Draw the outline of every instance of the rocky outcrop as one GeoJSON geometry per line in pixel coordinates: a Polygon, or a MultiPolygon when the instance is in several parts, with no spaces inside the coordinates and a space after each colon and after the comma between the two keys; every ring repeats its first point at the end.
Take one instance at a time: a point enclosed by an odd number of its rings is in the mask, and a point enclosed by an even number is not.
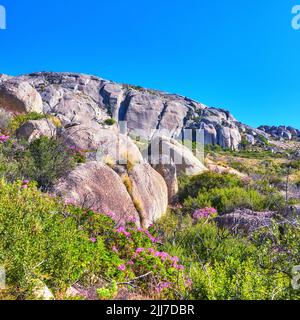
{"type": "Polygon", "coordinates": [[[157,172],[148,164],[140,164],[135,166],[129,173],[129,177],[132,183],[132,198],[138,211],[139,211],[142,226],[147,227],[152,224],[166,213],[168,205],[168,191],[166,183],[161,175],[157,172]]]}
{"type": "Polygon", "coordinates": [[[154,166],[161,164],[162,159],[165,163],[162,164],[171,164],[173,163],[176,167],[176,172],[178,176],[183,174],[190,175],[194,175],[199,174],[207,170],[203,164],[193,153],[190,149],[183,144],[179,142],[174,139],[163,136],[158,135],[153,138],[149,147],[149,156],[148,161],[154,166]]]}
{"type": "Polygon", "coordinates": [[[58,182],[54,188],[53,194],[60,196],[67,203],[71,203],[103,213],[114,217],[115,221],[119,224],[123,224],[127,221],[135,221],[137,225],[147,227],[160,218],[166,213],[168,204],[168,195],[166,183],[162,177],[148,164],[137,164],[131,169],[129,174],[130,186],[125,187],[123,180],[125,171],[119,175],[112,169],[108,166],[100,162],[92,161],[79,166],[65,177],[58,182]]]}
{"type": "Polygon", "coordinates": [[[25,123],[17,130],[16,134],[18,139],[25,139],[29,141],[30,142],[43,136],[50,138],[56,136],[56,129],[55,125],[51,122],[51,120],[46,119],[42,119],[40,120],[32,120],[25,123]]]}
{"type": "Polygon", "coordinates": [[[178,95],[127,85],[122,85],[96,77],[87,75],[66,73],[35,73],[13,78],[13,81],[30,83],[40,94],[42,98],[44,112],[53,114],[59,117],[63,125],[79,124],[84,125],[88,122],[93,121],[101,122],[109,117],[113,117],[119,121],[126,121],[129,132],[145,139],[151,139],[157,130],[166,137],[178,138],[184,129],[192,129],[197,131],[204,130],[206,143],[219,144],[225,148],[237,149],[241,142],[237,122],[230,113],[222,109],[210,108],[191,99],[178,95]]]}
{"type": "Polygon", "coordinates": [[[116,221],[120,224],[123,224],[132,218],[136,221],[137,225],[139,225],[139,215],[126,188],[123,183],[121,178],[111,168],[104,164],[99,162],[89,162],[79,166],[65,177],[58,182],[53,191],[53,193],[63,198],[65,202],[74,204],[95,210],[95,211],[114,216],[116,221]]]}
{"type": "Polygon", "coordinates": [[[119,131],[117,127],[105,127],[94,121],[95,122],[88,122],[83,125],[78,125],[67,128],[61,132],[61,136],[67,145],[76,147],[76,149],[88,151],[89,155],[89,159],[104,162],[109,161],[124,163],[128,158],[135,163],[143,163],[143,157],[137,146],[134,143],[128,135],[122,134],[119,131]]]}
{"type": "Polygon", "coordinates": [[[272,227],[273,223],[273,218],[275,214],[274,212],[254,212],[250,210],[247,209],[243,210],[237,210],[232,213],[226,214],[215,218],[216,223],[221,227],[226,228],[235,233],[246,233],[248,234],[262,228],[268,227],[272,227]]]}
{"type": "Polygon", "coordinates": [[[169,203],[173,203],[176,199],[176,196],[179,190],[177,173],[177,169],[175,163],[166,155],[161,155],[158,160],[157,164],[152,165],[155,170],[163,177],[167,185],[168,191],[168,195],[169,203]]]}
{"type": "Polygon", "coordinates": [[[266,133],[267,133],[273,137],[275,139],[282,139],[286,140],[299,139],[300,137],[300,130],[294,128],[289,126],[260,126],[259,129],[266,133]]]}
{"type": "Polygon", "coordinates": [[[9,112],[18,113],[25,113],[32,112],[43,113],[43,103],[40,95],[30,83],[14,78],[12,79],[9,79],[0,83],[0,108],[1,108],[9,112]]]}

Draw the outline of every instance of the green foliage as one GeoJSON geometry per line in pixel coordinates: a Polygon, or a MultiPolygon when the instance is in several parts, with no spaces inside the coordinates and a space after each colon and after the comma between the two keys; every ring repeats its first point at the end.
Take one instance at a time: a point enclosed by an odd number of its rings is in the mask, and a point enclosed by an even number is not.
{"type": "Polygon", "coordinates": [[[30,143],[26,142],[27,141],[20,142],[12,140],[4,144],[0,144],[0,175],[9,181],[13,181],[17,179],[26,179],[35,180],[40,188],[45,191],[50,189],[57,179],[68,172],[75,166],[76,161],[79,162],[78,160],[59,140],[42,137],[30,143]]]}
{"type": "Polygon", "coordinates": [[[73,159],[68,152],[67,148],[59,141],[55,139],[51,139],[44,137],[35,140],[29,144],[28,148],[20,155],[21,171],[22,175],[30,179],[37,181],[39,186],[44,190],[48,190],[52,187],[54,182],[73,168],[75,164],[73,159]]]}
{"type": "Polygon", "coordinates": [[[196,198],[188,197],[184,202],[184,206],[186,211],[191,212],[199,208],[210,207],[216,208],[219,213],[228,213],[233,211],[237,208],[242,209],[251,209],[255,211],[262,211],[266,209],[275,209],[278,204],[278,198],[273,199],[269,196],[265,196],[261,194],[256,190],[252,189],[246,189],[239,187],[234,187],[232,188],[213,189],[208,192],[199,192],[196,198]]]}
{"type": "Polygon", "coordinates": [[[267,138],[263,137],[265,136],[259,135],[258,138],[264,145],[268,146],[269,144],[269,140],[268,142],[267,138]]]}
{"type": "Polygon", "coordinates": [[[105,125],[112,126],[115,124],[116,124],[116,120],[112,118],[108,118],[110,119],[106,119],[104,122],[105,125]]]}
{"type": "Polygon", "coordinates": [[[0,265],[5,267],[8,287],[13,289],[13,295],[19,299],[31,296],[35,281],[39,280],[44,282],[55,292],[66,288],[86,273],[96,267],[100,259],[107,254],[103,243],[100,239],[96,246],[90,242],[87,234],[78,228],[76,222],[66,208],[53,199],[43,195],[32,185],[27,189],[22,188],[21,183],[7,184],[2,180],[0,184],[0,265]]]}
{"type": "Polygon", "coordinates": [[[205,191],[209,191],[213,189],[220,188],[224,188],[239,187],[243,185],[242,181],[236,176],[231,174],[221,174],[210,172],[205,172],[205,173],[198,175],[190,177],[186,176],[179,177],[179,200],[182,201],[188,197],[193,197],[197,196],[199,192],[205,191]]]}
{"type": "Polygon", "coordinates": [[[112,300],[117,296],[118,292],[118,287],[116,281],[112,281],[112,282],[105,286],[105,287],[97,289],[97,293],[101,301],[102,300],[112,300]]]}
{"type": "Polygon", "coordinates": [[[246,238],[239,235],[231,235],[228,231],[218,228],[214,223],[203,220],[193,225],[186,220],[177,219],[178,227],[174,229],[174,216],[164,220],[164,225],[158,225],[165,230],[176,229],[175,238],[173,232],[165,234],[165,249],[172,254],[177,254],[186,266],[186,270],[193,283],[189,298],[200,300],[240,300],[287,299],[292,298],[296,299],[300,294],[292,289],[290,271],[293,265],[297,265],[298,252],[299,230],[296,237],[292,238],[290,233],[286,233],[284,239],[280,240],[280,234],[275,230],[272,236],[266,238],[266,229],[252,238],[246,238]],[[280,247],[284,249],[281,256],[278,252],[280,247]],[[172,228],[168,228],[167,223],[171,220],[172,228]],[[283,263],[284,258],[288,260],[283,263]]]}
{"type": "Polygon", "coordinates": [[[180,184],[179,199],[183,205],[184,212],[192,214],[196,209],[208,207],[215,207],[219,213],[227,213],[233,211],[237,208],[241,209],[246,208],[258,211],[280,209],[284,206],[284,202],[283,198],[276,189],[272,188],[268,185],[259,184],[255,185],[246,185],[237,176],[230,174],[223,174],[207,172],[200,175],[191,177],[180,177],[180,184]]]}
{"type": "Polygon", "coordinates": [[[129,223],[124,227],[116,228],[116,224],[110,217],[87,210],[81,209],[72,205],[66,206],[54,199],[41,193],[32,182],[26,187],[20,182],[8,185],[3,179],[0,183],[0,265],[6,269],[8,291],[2,294],[3,298],[34,299],[34,290],[37,283],[45,283],[55,295],[61,296],[69,286],[78,281],[84,285],[88,285],[96,278],[109,280],[110,285],[98,290],[100,298],[111,298],[117,293],[116,286],[124,282],[133,283],[143,291],[156,297],[180,298],[177,292],[185,295],[185,278],[184,273],[178,261],[166,253],[161,251],[161,245],[152,230],[137,229],[133,223],[129,223]]]}
{"type": "Polygon", "coordinates": [[[21,127],[25,122],[32,120],[36,120],[45,119],[46,117],[46,115],[35,112],[30,112],[30,113],[18,115],[12,118],[9,123],[8,128],[11,133],[15,133],[17,129],[21,127]]]}
{"type": "Polygon", "coordinates": [[[295,170],[300,170],[300,159],[296,159],[298,160],[294,160],[284,165],[285,168],[291,168],[295,170]]]}

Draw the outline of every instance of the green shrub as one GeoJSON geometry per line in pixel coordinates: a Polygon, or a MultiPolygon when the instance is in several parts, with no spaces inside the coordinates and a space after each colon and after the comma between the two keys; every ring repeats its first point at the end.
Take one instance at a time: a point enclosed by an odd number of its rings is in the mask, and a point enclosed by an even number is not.
{"type": "Polygon", "coordinates": [[[112,300],[117,296],[118,292],[118,287],[116,281],[112,281],[112,283],[110,283],[104,287],[102,288],[97,289],[97,293],[101,301],[102,300],[112,300]]]}
{"type": "Polygon", "coordinates": [[[192,214],[196,209],[208,207],[212,207],[216,208],[219,213],[228,213],[233,211],[236,209],[251,209],[255,211],[262,211],[268,209],[273,209],[278,208],[279,202],[283,198],[277,195],[272,195],[266,196],[253,189],[246,189],[239,187],[235,187],[231,188],[224,188],[220,189],[216,188],[207,192],[201,190],[195,198],[189,197],[185,200],[183,204],[186,211],[192,214]]]}
{"type": "MultiPolygon", "coordinates": [[[[224,229],[220,229],[212,222],[209,223],[205,220],[200,221],[192,226],[188,223],[180,228],[172,228],[177,229],[174,239],[173,235],[167,234],[165,249],[172,254],[177,254],[186,267],[186,271],[192,283],[189,299],[206,300],[240,300],[287,299],[291,297],[291,277],[289,276],[288,263],[286,261],[286,268],[283,268],[283,262],[274,260],[278,253],[274,252],[274,243],[266,236],[257,235],[253,241],[238,235],[233,235],[224,229]]],[[[296,252],[289,251],[292,248],[296,248],[296,239],[294,239],[294,243],[285,247],[287,256],[289,252],[296,258],[296,252]]],[[[274,239],[279,238],[279,235],[274,235],[274,239]]],[[[178,223],[182,224],[179,219],[177,217],[178,223]]],[[[297,292],[292,293],[297,297],[297,292]]],[[[281,242],[286,242],[286,239],[281,242]]]]}
{"type": "Polygon", "coordinates": [[[86,285],[93,283],[94,279],[105,279],[110,285],[99,289],[98,294],[103,299],[112,298],[117,292],[116,286],[121,286],[125,281],[133,284],[149,295],[156,297],[182,298],[178,292],[182,295],[186,295],[185,282],[186,278],[178,259],[161,250],[161,246],[153,228],[149,230],[137,229],[131,221],[124,227],[116,228],[116,224],[110,217],[87,210],[81,209],[72,205],[65,206],[53,198],[43,194],[31,183],[25,187],[21,182],[8,184],[1,180],[0,185],[0,265],[5,268],[7,276],[7,292],[3,293],[3,298],[8,297],[20,299],[29,299],[34,298],[33,294],[36,283],[45,283],[55,295],[63,296],[67,288],[76,282],[86,285]]]}
{"type": "Polygon", "coordinates": [[[179,200],[182,201],[188,197],[196,197],[199,192],[207,192],[213,189],[220,188],[224,188],[241,187],[243,184],[241,180],[237,176],[230,174],[226,173],[222,174],[211,172],[205,172],[205,173],[195,176],[190,177],[186,176],[179,177],[179,200]]]}
{"type": "Polygon", "coordinates": [[[115,124],[116,124],[116,120],[112,118],[108,118],[110,119],[106,119],[104,122],[105,125],[112,126],[115,124]]]}
{"type": "Polygon", "coordinates": [[[50,139],[46,137],[42,137],[31,142],[23,152],[19,154],[20,168],[21,175],[26,178],[37,181],[39,186],[43,190],[49,190],[58,179],[69,171],[75,166],[75,162],[65,146],[59,141],[55,139],[50,139]]]}
{"type": "Polygon", "coordinates": [[[85,155],[83,152],[67,148],[62,142],[53,138],[42,137],[30,143],[26,141],[18,141],[11,139],[5,143],[0,144],[0,176],[11,182],[17,179],[28,179],[37,181],[40,188],[44,191],[48,191],[58,179],[72,169],[76,164],[85,162],[85,155]]]}
{"type": "Polygon", "coordinates": [[[12,289],[13,293],[18,299],[30,297],[36,280],[44,281],[54,292],[65,289],[86,273],[89,269],[91,272],[98,262],[99,258],[106,255],[104,244],[100,238],[96,246],[89,241],[88,234],[78,228],[75,220],[67,214],[68,210],[53,199],[43,195],[32,185],[27,189],[22,188],[21,183],[7,184],[2,180],[0,185],[0,265],[5,266],[8,287],[12,289]]]}
{"type": "Polygon", "coordinates": [[[37,120],[44,119],[48,116],[36,112],[32,112],[30,113],[18,115],[14,117],[11,119],[9,125],[8,123],[8,128],[11,133],[14,134],[18,128],[19,128],[26,122],[32,120],[37,120]]]}

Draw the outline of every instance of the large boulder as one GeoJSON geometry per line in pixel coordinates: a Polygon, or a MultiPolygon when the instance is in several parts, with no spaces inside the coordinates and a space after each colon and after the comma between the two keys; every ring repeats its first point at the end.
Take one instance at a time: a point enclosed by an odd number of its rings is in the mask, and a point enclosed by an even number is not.
{"type": "Polygon", "coordinates": [[[173,161],[170,161],[169,157],[165,155],[162,155],[159,159],[159,160],[158,164],[153,164],[153,168],[163,177],[167,185],[168,191],[168,195],[169,203],[173,203],[176,199],[176,195],[177,195],[179,189],[177,175],[177,171],[176,166],[173,161]]]}
{"type": "Polygon", "coordinates": [[[154,166],[158,165],[163,158],[165,164],[170,164],[174,163],[176,167],[177,175],[179,176],[183,174],[190,175],[194,175],[199,174],[207,170],[204,165],[200,159],[196,157],[190,149],[183,144],[179,142],[174,139],[164,136],[157,135],[153,138],[151,142],[150,149],[150,153],[149,162],[154,166]]]}
{"type": "Polygon", "coordinates": [[[15,113],[25,113],[32,112],[43,113],[43,104],[42,99],[40,95],[35,88],[25,81],[19,81],[14,78],[0,83],[0,108],[15,113]]]}
{"type": "Polygon", "coordinates": [[[16,131],[17,138],[20,139],[25,139],[29,141],[30,142],[41,137],[46,137],[50,138],[55,136],[56,134],[56,130],[57,130],[54,124],[48,119],[43,119],[39,120],[32,120],[25,123],[16,131]]]}
{"type": "Polygon", "coordinates": [[[204,143],[207,145],[216,145],[217,143],[217,132],[213,124],[209,124],[203,123],[201,125],[201,130],[205,131],[204,132],[204,143]]]}
{"type": "Polygon", "coordinates": [[[242,139],[239,131],[238,128],[230,126],[219,126],[217,129],[217,134],[218,138],[217,143],[224,148],[227,148],[235,150],[239,149],[240,144],[242,139]]]}
{"type": "Polygon", "coordinates": [[[143,163],[143,157],[137,146],[134,143],[129,136],[120,133],[117,127],[104,127],[95,122],[89,122],[85,124],[71,127],[64,130],[61,135],[67,145],[75,147],[80,150],[87,150],[90,154],[90,159],[104,162],[108,161],[119,162],[123,162],[128,159],[135,163],[143,163]]]}
{"type": "Polygon", "coordinates": [[[129,173],[129,177],[132,183],[132,198],[140,214],[141,223],[143,227],[147,227],[152,224],[166,213],[168,206],[168,191],[166,183],[161,175],[156,171],[148,164],[137,164],[129,173]]]}
{"type": "MultiPolygon", "coordinates": [[[[59,181],[54,188],[53,193],[63,198],[65,202],[72,203],[77,205],[92,209],[98,212],[114,216],[116,221],[120,224],[123,224],[127,221],[132,218],[136,221],[137,225],[139,225],[139,215],[134,206],[131,198],[121,178],[111,168],[104,164],[99,162],[88,162],[88,163],[80,165],[73,171],[59,181]]],[[[143,181],[140,182],[142,185],[143,181]]]]}
{"type": "Polygon", "coordinates": [[[273,224],[273,218],[276,214],[273,212],[254,212],[251,210],[245,209],[243,210],[235,210],[234,212],[220,216],[215,219],[216,223],[221,227],[229,229],[232,233],[244,233],[248,234],[253,232],[262,228],[269,227],[271,228],[273,224]]]}

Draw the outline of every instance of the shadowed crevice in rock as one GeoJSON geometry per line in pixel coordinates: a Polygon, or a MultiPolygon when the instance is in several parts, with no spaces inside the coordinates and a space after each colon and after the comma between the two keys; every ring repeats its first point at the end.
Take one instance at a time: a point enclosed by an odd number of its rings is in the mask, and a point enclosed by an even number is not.
{"type": "Polygon", "coordinates": [[[125,121],[126,119],[127,112],[129,108],[131,99],[132,97],[131,98],[130,94],[127,94],[124,100],[121,102],[118,114],[118,121],[125,121]]]}
{"type": "Polygon", "coordinates": [[[166,102],[165,101],[164,106],[160,114],[159,113],[158,122],[156,128],[158,131],[160,128],[160,126],[164,116],[166,112],[168,107],[168,103],[166,102]]]}

